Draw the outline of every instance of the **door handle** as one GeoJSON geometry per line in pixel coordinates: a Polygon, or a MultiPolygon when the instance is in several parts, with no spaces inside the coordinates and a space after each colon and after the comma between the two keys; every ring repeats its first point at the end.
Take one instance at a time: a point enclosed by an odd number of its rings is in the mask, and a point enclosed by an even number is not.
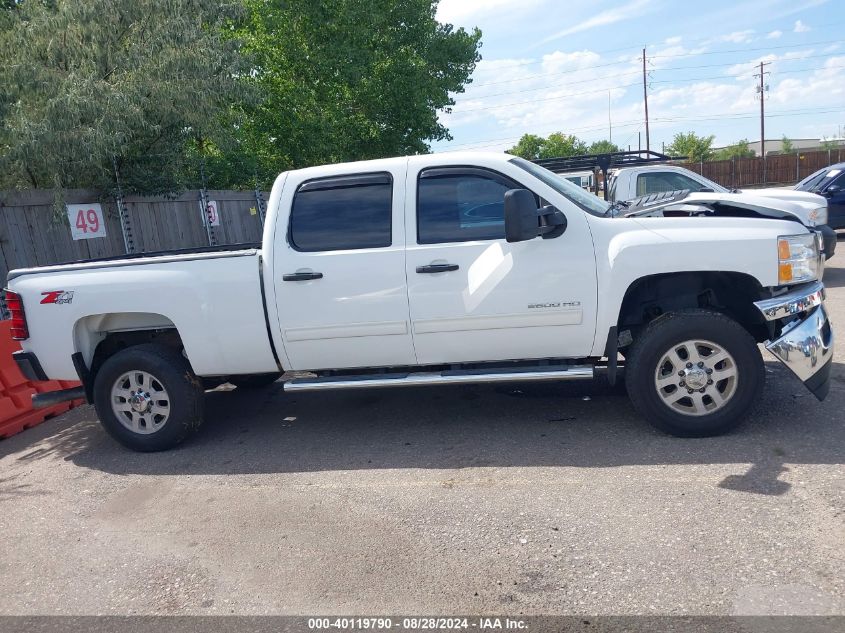
{"type": "Polygon", "coordinates": [[[320,279],[323,277],[323,274],[319,272],[295,272],[297,273],[285,274],[283,276],[283,281],[302,281],[320,279]]]}
{"type": "Polygon", "coordinates": [[[430,264],[416,267],[416,273],[426,274],[447,272],[451,271],[455,271],[459,269],[459,264],[454,264],[445,263],[441,264],[430,264]]]}

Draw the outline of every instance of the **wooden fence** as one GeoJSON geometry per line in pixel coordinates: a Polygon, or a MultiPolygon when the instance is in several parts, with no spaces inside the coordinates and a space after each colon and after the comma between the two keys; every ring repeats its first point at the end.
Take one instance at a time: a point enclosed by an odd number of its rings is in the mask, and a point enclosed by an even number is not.
{"type": "MultiPolygon", "coordinates": [[[[84,190],[70,190],[63,193],[66,204],[100,203],[106,230],[105,237],[73,240],[67,214],[54,212],[54,193],[49,190],[31,190],[19,192],[0,192],[0,278],[4,282],[10,269],[124,255],[126,251],[117,204],[113,199],[100,199],[96,193],[84,190]]],[[[136,253],[208,246],[208,236],[204,225],[199,191],[189,191],[177,197],[126,197],[124,201],[132,231],[136,253]]],[[[218,244],[223,245],[261,241],[262,229],[257,199],[252,192],[209,190],[208,199],[217,201],[220,225],[214,228],[218,244]]]]}
{"type": "Polygon", "coordinates": [[[789,154],[766,155],[766,179],[763,178],[763,159],[759,157],[682,164],[683,166],[712,180],[728,188],[791,184],[795,183],[825,166],[845,160],[845,152],[841,149],[835,149],[789,154]]]}

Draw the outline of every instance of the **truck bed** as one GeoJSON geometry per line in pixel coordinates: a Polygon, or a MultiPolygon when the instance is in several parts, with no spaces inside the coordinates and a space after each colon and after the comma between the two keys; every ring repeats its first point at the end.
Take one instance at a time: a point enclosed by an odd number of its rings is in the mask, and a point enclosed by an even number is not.
{"type": "Polygon", "coordinates": [[[43,266],[15,269],[9,272],[8,281],[21,276],[36,273],[40,274],[73,270],[84,270],[115,266],[126,266],[171,261],[197,259],[211,259],[221,257],[255,254],[261,246],[259,242],[228,245],[201,247],[129,254],[112,257],[71,261],[43,266]]]}

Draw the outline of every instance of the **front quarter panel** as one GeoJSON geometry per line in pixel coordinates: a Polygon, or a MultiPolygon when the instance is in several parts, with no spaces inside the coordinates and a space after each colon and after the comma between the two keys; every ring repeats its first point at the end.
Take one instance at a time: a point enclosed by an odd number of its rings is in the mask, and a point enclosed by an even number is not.
{"type": "Polygon", "coordinates": [[[804,233],[807,229],[795,222],[778,220],[734,218],[604,218],[590,217],[597,254],[597,269],[600,291],[597,329],[593,347],[593,356],[603,356],[609,327],[616,325],[625,294],[634,282],[646,276],[677,272],[738,272],[754,277],[763,287],[778,285],[777,236],[804,233]]]}

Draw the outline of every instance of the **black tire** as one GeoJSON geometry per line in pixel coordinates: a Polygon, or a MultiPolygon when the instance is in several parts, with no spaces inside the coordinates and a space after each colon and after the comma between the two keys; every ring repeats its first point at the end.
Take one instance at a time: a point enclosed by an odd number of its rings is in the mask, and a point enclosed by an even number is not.
{"type": "Polygon", "coordinates": [[[203,417],[203,388],[201,380],[196,377],[188,362],[178,350],[155,344],[144,344],[124,349],[107,359],[97,373],[94,384],[94,403],[101,423],[108,433],[124,446],[136,451],[149,452],[166,450],[176,446],[201,425],[203,417]],[[143,434],[132,430],[119,420],[111,402],[113,388],[121,377],[132,371],[147,372],[164,388],[168,397],[169,414],[159,429],[143,434]]]}
{"type": "Polygon", "coordinates": [[[227,381],[240,389],[259,389],[264,388],[276,382],[281,377],[281,373],[277,372],[276,373],[236,376],[232,376],[227,381]]]}
{"type": "MultiPolygon", "coordinates": [[[[744,419],[761,395],[765,380],[765,372],[762,357],[754,339],[740,324],[721,313],[700,309],[668,313],[651,322],[635,341],[629,350],[625,378],[628,395],[637,411],[650,423],[664,432],[681,437],[704,437],[722,434],[738,426],[744,419]],[[710,394],[710,389],[727,389],[727,382],[708,383],[704,388],[708,392],[699,403],[699,411],[706,411],[708,407],[713,407],[712,413],[694,415],[676,410],[673,406],[697,406],[683,394],[690,393],[688,383],[682,387],[672,384],[660,391],[657,386],[658,364],[673,347],[693,339],[712,342],[728,353],[735,363],[736,378],[731,397],[720,406],[710,394]],[[660,393],[666,393],[669,400],[675,388],[680,399],[677,405],[668,405],[660,393]]],[[[663,366],[664,377],[673,375],[663,366]]],[[[679,386],[684,377],[679,377],[679,386]]]]}

